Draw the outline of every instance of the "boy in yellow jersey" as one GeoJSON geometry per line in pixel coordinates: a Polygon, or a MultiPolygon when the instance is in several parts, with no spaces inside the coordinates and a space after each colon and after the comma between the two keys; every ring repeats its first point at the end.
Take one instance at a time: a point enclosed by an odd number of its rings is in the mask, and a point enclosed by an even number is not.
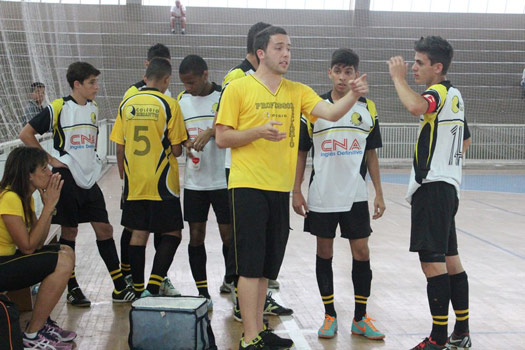
{"type": "MultiPolygon", "coordinates": [[[[128,252],[132,233],[128,228],[124,227],[122,232],[120,241],[121,251],[121,269],[128,284],[132,284],[131,271],[128,252]]],[[[171,57],[169,48],[163,44],[157,43],[149,48],[147,52],[147,57],[144,63],[146,70],[150,63],[150,61],[156,58],[161,58],[171,62],[171,57]]],[[[180,295],[180,292],[175,288],[170,279],[166,276],[160,287],[160,294],[167,296],[175,296],[180,295]]],[[[140,91],[140,89],[146,86],[145,80],[140,80],[140,81],[130,86],[124,96],[124,100],[140,91]]],[[[153,240],[155,249],[159,246],[161,238],[160,234],[154,232],[154,240],[153,240]]],[[[163,94],[171,98],[172,96],[170,90],[166,89],[163,94]]]]}
{"type": "Polygon", "coordinates": [[[171,264],[177,248],[180,243],[183,224],[179,196],[179,177],[176,157],[182,153],[181,143],[187,139],[186,132],[179,106],[175,99],[166,96],[162,93],[167,89],[171,78],[171,65],[166,59],[156,58],[150,62],[144,78],[146,85],[137,93],[122,101],[110,139],[117,143],[117,159],[120,175],[124,177],[124,195],[123,212],[121,224],[132,229],[132,236],[129,248],[129,255],[134,286],[138,295],[146,296],[159,294],[159,288],[171,264]],[[156,252],[148,285],[146,291],[144,283],[145,248],[150,232],[161,233],[161,240],[156,252]]]}
{"type": "Polygon", "coordinates": [[[410,251],[418,252],[421,266],[427,280],[427,296],[433,321],[431,334],[412,350],[467,349],[471,347],[468,319],[469,318],[468,279],[459,257],[455,223],[455,215],[458,208],[463,156],[470,144],[470,134],[465,116],[463,100],[460,92],[445,78],[453,56],[453,48],[446,40],[437,36],[428,36],[415,42],[415,61],[412,67],[416,84],[425,84],[426,90],[421,94],[416,93],[406,82],[408,66],[400,56],[392,57],[388,62],[390,74],[400,100],[408,111],[419,118],[420,126],[406,200],[411,204],[411,232],[410,251]],[[453,333],[447,340],[449,302],[451,302],[456,315],[456,322],[453,333]]]}
{"type": "MultiPolygon", "coordinates": [[[[239,349],[263,349],[268,338],[279,337],[263,327],[263,314],[268,279],[276,279],[283,259],[289,232],[289,193],[293,188],[298,149],[301,112],[312,122],[319,117],[329,120],[339,120],[355,103],[359,97],[368,93],[368,86],[365,75],[349,82],[351,89],[349,93],[332,105],[324,101],[310,88],[302,84],[286,80],[282,77],[287,71],[290,61],[291,41],[285,30],[279,27],[270,26],[256,35],[253,47],[260,65],[254,74],[232,81],[223,92],[217,119],[216,140],[219,147],[229,147],[233,150],[229,182],[233,220],[233,229],[236,258],[236,267],[239,278],[239,297],[244,329],[244,335],[240,342],[239,349]]],[[[273,348],[287,349],[293,346],[293,341],[281,338],[281,346],[273,348]]]]}

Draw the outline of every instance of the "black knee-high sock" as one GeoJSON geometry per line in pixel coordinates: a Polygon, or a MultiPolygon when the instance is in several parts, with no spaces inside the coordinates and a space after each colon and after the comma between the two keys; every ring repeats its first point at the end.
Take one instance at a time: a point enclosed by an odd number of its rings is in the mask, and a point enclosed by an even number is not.
{"type": "Polygon", "coordinates": [[[160,285],[164,279],[172,263],[175,254],[182,238],[170,235],[162,235],[154,257],[153,266],[147,288],[152,294],[158,294],[159,292],[160,285]]]}
{"type": "Polygon", "coordinates": [[[326,259],[316,256],[316,273],[317,281],[322,300],[325,308],[325,313],[333,317],[337,316],[334,305],[334,294],[333,277],[332,262],[332,258],[326,259]]]}
{"type": "MultiPolygon", "coordinates": [[[[75,269],[73,269],[72,274],[69,279],[68,282],[68,291],[70,291],[75,288],[79,286],[76,277],[75,269]]],[[[67,239],[61,238],[60,237],[59,243],[71,247],[74,251],[75,249],[75,241],[65,240],[67,239]]]]}
{"type": "Polygon", "coordinates": [[[108,270],[113,281],[114,285],[116,291],[120,291],[124,290],[127,286],[120,268],[120,264],[116,247],[115,243],[113,238],[103,240],[96,240],[100,256],[101,256],[108,270]]]}
{"type": "Polygon", "coordinates": [[[354,287],[355,309],[354,314],[354,318],[357,322],[362,320],[366,313],[367,301],[370,295],[372,275],[372,272],[370,268],[370,261],[360,261],[353,259],[352,275],[352,279],[354,287]]]}
{"type": "Polygon", "coordinates": [[[233,280],[233,276],[231,276],[227,273],[228,269],[228,264],[229,250],[229,246],[228,246],[224,244],[222,246],[222,252],[225,264],[225,279],[226,283],[231,283],[233,280]]]}
{"type": "Polygon", "coordinates": [[[456,321],[454,329],[454,333],[457,335],[461,335],[469,332],[469,290],[468,277],[465,271],[461,272],[461,273],[450,276],[451,298],[451,302],[456,315],[456,321]]]}
{"type": "Polygon", "coordinates": [[[447,337],[448,315],[448,310],[450,298],[450,279],[448,274],[444,274],[433,277],[427,279],[427,293],[430,309],[432,315],[433,321],[432,329],[430,337],[439,345],[445,344],[447,337]]]}
{"type": "Polygon", "coordinates": [[[156,251],[161,243],[162,239],[162,234],[158,233],[154,233],[154,247],[156,251]]]}
{"type": "Polygon", "coordinates": [[[145,256],[146,246],[141,246],[129,245],[129,257],[130,261],[133,284],[138,297],[145,289],[144,278],[145,260],[145,256]]]}
{"type": "Polygon", "coordinates": [[[124,276],[130,275],[131,273],[131,269],[129,259],[129,245],[131,240],[132,232],[126,228],[124,228],[122,232],[120,241],[121,251],[120,264],[121,262],[121,270],[124,276]]]}
{"type": "Polygon", "coordinates": [[[204,243],[203,245],[195,246],[188,245],[188,250],[190,266],[194,280],[196,284],[199,294],[207,298],[211,298],[208,291],[207,280],[206,267],[207,257],[204,243]]]}

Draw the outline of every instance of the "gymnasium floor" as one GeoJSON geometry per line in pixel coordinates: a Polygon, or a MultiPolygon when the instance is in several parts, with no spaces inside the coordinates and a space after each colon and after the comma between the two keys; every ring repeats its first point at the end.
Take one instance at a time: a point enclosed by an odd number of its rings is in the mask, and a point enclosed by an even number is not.
{"type": "MultiPolygon", "coordinates": [[[[385,169],[382,174],[384,195],[387,208],[384,217],[372,223],[374,232],[370,240],[373,275],[372,291],[367,310],[376,321],[376,326],[387,335],[384,341],[371,341],[350,334],[350,326],[354,307],[349,244],[339,237],[335,242],[334,271],[336,309],[338,313],[339,333],[333,340],[318,340],[317,331],[323,319],[323,309],[315,279],[315,239],[302,231],[302,219],[293,212],[291,216],[291,232],[286,255],[279,278],[281,289],[273,294],[276,299],[295,311],[293,317],[270,317],[270,324],[279,334],[292,337],[298,349],[357,349],[361,350],[384,349],[409,349],[430,333],[431,321],[426,296],[426,281],[420,269],[417,254],[408,252],[410,217],[409,204],[404,200],[408,170],[385,169]]],[[[456,219],[460,253],[470,281],[470,323],[474,349],[524,349],[525,325],[523,318],[525,311],[525,245],[523,241],[525,221],[525,170],[466,170],[459,212],[456,219]]],[[[94,244],[94,233],[89,225],[81,225],[77,246],[77,278],[85,293],[93,302],[91,308],[85,309],[68,306],[64,298],[54,310],[53,317],[65,328],[76,329],[79,334],[75,349],[92,350],[114,350],[127,349],[128,319],[129,306],[111,304],[111,281],[94,244]]],[[[210,314],[219,349],[237,349],[242,327],[233,320],[230,295],[220,295],[218,291],[224,271],[220,239],[215,221],[212,217],[209,222],[207,242],[208,260],[208,284],[214,303],[214,310],[210,314]]],[[[183,239],[168,275],[183,294],[193,295],[197,292],[190,271],[187,252],[188,233],[187,226],[183,232],[183,239]]],[[[119,201],[121,188],[116,167],[112,166],[99,183],[103,189],[117,243],[121,233],[119,201]]],[[[151,243],[147,249],[148,273],[154,253],[151,243]]],[[[455,317],[451,308],[449,330],[455,317]]]]}

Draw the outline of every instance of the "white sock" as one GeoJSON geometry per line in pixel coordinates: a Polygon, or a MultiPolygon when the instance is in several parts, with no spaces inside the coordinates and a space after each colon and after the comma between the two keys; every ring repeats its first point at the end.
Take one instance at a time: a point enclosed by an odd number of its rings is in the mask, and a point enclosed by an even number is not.
{"type": "Polygon", "coordinates": [[[30,339],[34,339],[37,337],[37,333],[39,332],[29,333],[25,332],[26,337],[30,339]]]}

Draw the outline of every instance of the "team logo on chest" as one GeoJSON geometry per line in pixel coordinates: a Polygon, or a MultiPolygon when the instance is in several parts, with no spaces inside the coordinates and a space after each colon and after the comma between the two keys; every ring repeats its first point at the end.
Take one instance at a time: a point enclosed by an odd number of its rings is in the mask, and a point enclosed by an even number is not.
{"type": "Polygon", "coordinates": [[[218,103],[214,103],[212,106],[211,111],[214,115],[217,111],[218,107],[218,103]]]}
{"type": "Polygon", "coordinates": [[[359,113],[355,112],[354,112],[351,117],[351,123],[356,126],[358,126],[362,124],[363,122],[362,116],[359,113]]]}
{"type": "Polygon", "coordinates": [[[451,108],[454,113],[458,113],[459,111],[463,111],[464,108],[459,99],[458,96],[454,96],[452,100],[452,106],[451,108]]]}
{"type": "Polygon", "coordinates": [[[90,116],[91,118],[92,123],[95,124],[96,124],[96,115],[93,111],[90,116]]]}

